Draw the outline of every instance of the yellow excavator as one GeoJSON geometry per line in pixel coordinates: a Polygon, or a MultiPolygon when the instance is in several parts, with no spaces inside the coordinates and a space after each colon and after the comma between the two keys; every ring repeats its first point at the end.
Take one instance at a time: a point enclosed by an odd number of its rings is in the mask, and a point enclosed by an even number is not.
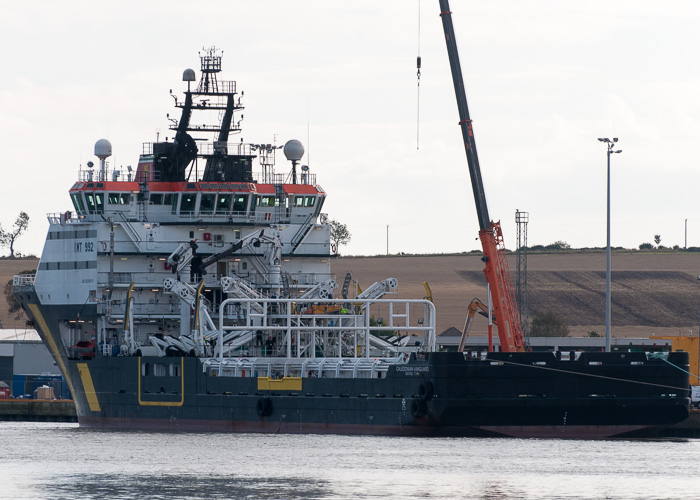
{"type": "MultiPolygon", "coordinates": [[[[486,306],[479,298],[474,298],[469,305],[467,315],[458,348],[458,352],[463,352],[465,347],[466,341],[468,337],[474,317],[477,312],[488,318],[489,314],[488,306],[486,306]]],[[[496,322],[492,314],[492,323],[496,322]]]]}
{"type": "Polygon", "coordinates": [[[433,301],[432,292],[430,287],[427,281],[425,281],[424,280],[423,285],[426,291],[426,295],[424,298],[425,300],[429,300],[432,304],[433,301]]]}

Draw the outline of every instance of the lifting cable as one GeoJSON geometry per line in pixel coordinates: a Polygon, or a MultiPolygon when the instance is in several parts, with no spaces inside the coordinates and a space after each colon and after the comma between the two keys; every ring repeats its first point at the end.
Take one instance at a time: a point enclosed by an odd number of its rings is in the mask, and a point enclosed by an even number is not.
{"type": "Polygon", "coordinates": [[[420,89],[421,67],[420,44],[420,0],[418,0],[418,19],[417,48],[417,111],[417,133],[416,137],[417,143],[417,149],[419,149],[420,115],[420,89]]]}

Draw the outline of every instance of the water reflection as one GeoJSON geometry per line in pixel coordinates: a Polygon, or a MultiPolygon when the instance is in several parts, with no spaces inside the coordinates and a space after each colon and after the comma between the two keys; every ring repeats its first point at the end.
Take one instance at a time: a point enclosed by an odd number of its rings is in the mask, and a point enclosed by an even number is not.
{"type": "Polygon", "coordinates": [[[291,499],[303,499],[328,497],[330,493],[324,481],[312,480],[295,477],[276,477],[272,478],[254,477],[202,477],[195,475],[176,475],[144,474],[136,475],[114,474],[77,474],[49,478],[41,484],[34,484],[42,498],[59,498],[69,500],[83,500],[87,498],[130,499],[291,499]]]}
{"type": "Polygon", "coordinates": [[[0,427],[3,451],[0,455],[0,500],[60,498],[68,500],[107,499],[322,499],[373,498],[409,499],[420,498],[500,500],[617,498],[632,499],[697,499],[697,458],[700,454],[700,440],[664,441],[584,441],[448,438],[431,439],[409,438],[295,435],[94,432],[68,424],[6,423],[0,427]]]}

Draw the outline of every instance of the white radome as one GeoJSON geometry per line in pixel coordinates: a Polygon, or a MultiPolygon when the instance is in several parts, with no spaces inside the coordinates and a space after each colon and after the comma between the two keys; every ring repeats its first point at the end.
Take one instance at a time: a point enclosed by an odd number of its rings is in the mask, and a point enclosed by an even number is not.
{"type": "Polygon", "coordinates": [[[292,161],[299,161],[303,156],[305,151],[303,146],[301,142],[297,140],[293,139],[285,143],[283,151],[287,160],[292,161]]]}
{"type": "Polygon", "coordinates": [[[105,159],[112,155],[112,146],[109,140],[105,139],[99,139],[95,144],[95,148],[94,155],[101,159],[105,159]]]}

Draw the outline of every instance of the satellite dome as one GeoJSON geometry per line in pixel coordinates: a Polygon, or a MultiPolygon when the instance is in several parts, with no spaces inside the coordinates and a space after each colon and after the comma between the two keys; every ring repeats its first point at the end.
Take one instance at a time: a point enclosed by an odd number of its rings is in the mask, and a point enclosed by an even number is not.
{"type": "Polygon", "coordinates": [[[103,160],[112,155],[112,146],[110,142],[106,139],[99,139],[95,144],[95,149],[94,154],[99,158],[103,160]]]}
{"type": "Polygon", "coordinates": [[[194,70],[190,69],[186,69],[183,73],[182,81],[196,81],[196,78],[194,70]]]}
{"type": "Polygon", "coordinates": [[[301,142],[297,140],[293,139],[286,142],[284,146],[283,151],[287,160],[294,162],[299,161],[303,157],[304,153],[304,148],[301,142]]]}

